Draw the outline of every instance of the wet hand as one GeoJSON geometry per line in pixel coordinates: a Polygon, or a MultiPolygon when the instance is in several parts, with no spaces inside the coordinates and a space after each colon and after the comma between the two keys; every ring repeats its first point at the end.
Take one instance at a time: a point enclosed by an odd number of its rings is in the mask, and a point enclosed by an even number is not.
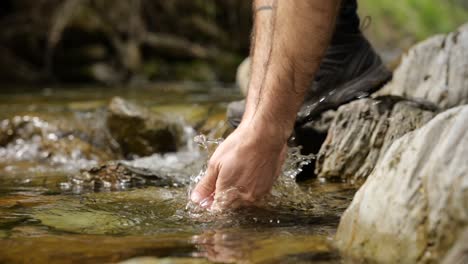
{"type": "Polygon", "coordinates": [[[280,173],[286,154],[286,141],[277,135],[283,135],[273,130],[269,132],[251,126],[248,127],[240,125],[216,150],[209,161],[205,175],[191,193],[191,200],[196,203],[200,203],[204,207],[214,207],[218,209],[237,207],[246,203],[252,203],[259,200],[271,190],[274,182],[280,173]]]}

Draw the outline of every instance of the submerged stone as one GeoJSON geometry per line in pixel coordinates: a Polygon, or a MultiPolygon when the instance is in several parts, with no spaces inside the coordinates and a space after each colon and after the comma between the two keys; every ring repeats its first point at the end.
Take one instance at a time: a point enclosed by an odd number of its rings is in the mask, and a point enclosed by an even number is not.
{"type": "Polygon", "coordinates": [[[134,155],[143,156],[147,156],[156,153],[174,152],[183,144],[183,127],[181,123],[176,120],[170,120],[163,115],[152,113],[147,109],[124,100],[118,97],[112,99],[108,109],[107,126],[112,136],[119,144],[124,156],[130,156],[134,155]]]}
{"type": "Polygon", "coordinates": [[[31,194],[32,195],[24,194],[19,194],[17,195],[13,195],[0,197],[0,208],[8,208],[19,207],[23,208],[32,207],[39,205],[48,204],[53,203],[59,199],[55,196],[39,196],[31,194]]]}
{"type": "Polygon", "coordinates": [[[162,187],[148,187],[144,189],[137,189],[128,191],[101,193],[93,193],[83,194],[79,200],[72,197],[64,197],[53,204],[34,207],[32,217],[37,220],[43,225],[62,231],[86,234],[129,234],[164,233],[164,229],[170,227],[188,230],[192,228],[183,222],[176,222],[183,216],[182,213],[177,214],[178,210],[184,209],[186,193],[182,188],[169,189],[162,187]]]}
{"type": "Polygon", "coordinates": [[[17,226],[12,229],[10,233],[11,233],[9,238],[32,237],[35,237],[47,235],[48,234],[47,230],[48,231],[46,227],[22,225],[23,226],[17,226]]]}
{"type": "Polygon", "coordinates": [[[11,212],[6,210],[0,209],[0,228],[3,228],[1,230],[6,227],[17,225],[27,220],[27,216],[14,213],[11,212]]]}
{"type": "Polygon", "coordinates": [[[183,258],[169,257],[165,258],[147,257],[138,257],[130,259],[129,259],[118,263],[123,264],[205,264],[212,263],[212,262],[205,259],[197,258],[183,258]]]}
{"type": "Polygon", "coordinates": [[[115,263],[140,256],[178,256],[182,255],[186,256],[196,251],[195,246],[190,244],[190,236],[182,234],[178,235],[140,236],[115,236],[93,235],[67,234],[50,234],[41,236],[22,237],[0,240],[0,247],[4,249],[0,255],[0,263],[63,263],[64,261],[72,263],[115,263]]]}
{"type": "Polygon", "coordinates": [[[132,225],[131,221],[127,221],[115,214],[109,212],[87,209],[83,209],[81,212],[78,208],[60,209],[58,208],[36,213],[34,216],[36,219],[40,220],[43,225],[49,226],[62,231],[90,234],[107,234],[118,233],[124,225],[132,225]]]}

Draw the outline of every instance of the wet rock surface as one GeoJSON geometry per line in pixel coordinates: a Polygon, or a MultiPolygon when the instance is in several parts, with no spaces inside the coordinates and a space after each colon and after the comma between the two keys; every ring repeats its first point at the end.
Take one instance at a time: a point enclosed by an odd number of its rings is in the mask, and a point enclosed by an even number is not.
{"type": "Polygon", "coordinates": [[[118,162],[114,161],[111,161],[81,172],[81,173],[77,175],[73,175],[70,181],[71,185],[90,187],[94,189],[106,188],[119,189],[122,187],[143,185],[146,181],[144,175],[138,174],[133,172],[118,162]]]}
{"type": "Polygon", "coordinates": [[[183,142],[183,127],[181,123],[176,120],[170,120],[163,115],[152,113],[147,109],[124,100],[118,97],[112,99],[108,109],[107,126],[112,136],[119,144],[124,156],[129,157],[134,155],[143,156],[147,156],[156,153],[174,152],[180,147],[183,142]]]}
{"type": "Polygon", "coordinates": [[[384,154],[391,143],[403,135],[423,125],[433,117],[437,108],[429,103],[412,101],[399,97],[385,96],[372,99],[361,99],[342,106],[335,113],[326,138],[317,156],[315,171],[316,175],[321,178],[345,180],[353,182],[363,182],[373,169],[380,156],[384,154]]]}
{"type": "Polygon", "coordinates": [[[70,185],[89,187],[93,189],[98,189],[107,188],[116,190],[145,185],[167,186],[176,187],[185,186],[189,184],[191,175],[201,170],[203,166],[205,155],[197,151],[187,152],[170,153],[166,154],[155,154],[151,156],[137,159],[130,161],[112,161],[83,171],[79,174],[73,175],[70,181],[70,185]]]}
{"type": "Polygon", "coordinates": [[[435,36],[413,47],[404,57],[401,64],[395,72],[393,80],[377,93],[379,95],[397,95],[409,98],[421,98],[432,102],[444,109],[468,103],[468,59],[468,24],[465,24],[456,31],[447,35],[441,35],[435,36]]]}
{"type": "Polygon", "coordinates": [[[466,237],[463,233],[468,224],[468,169],[466,159],[468,155],[468,106],[461,106],[441,113],[421,128],[403,136],[392,144],[380,159],[374,170],[365,183],[357,193],[352,203],[342,216],[337,235],[340,248],[348,254],[386,263],[433,263],[443,259],[452,247],[447,259],[451,259],[451,255],[466,256],[466,250],[463,254],[460,243],[466,243],[466,237]]]}

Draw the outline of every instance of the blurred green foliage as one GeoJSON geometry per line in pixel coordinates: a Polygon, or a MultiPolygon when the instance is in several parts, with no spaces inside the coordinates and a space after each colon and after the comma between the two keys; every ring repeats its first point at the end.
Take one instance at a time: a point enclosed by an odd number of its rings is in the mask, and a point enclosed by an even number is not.
{"type": "Polygon", "coordinates": [[[424,39],[432,35],[439,33],[446,33],[452,31],[460,25],[464,23],[468,22],[468,0],[359,0],[360,8],[360,12],[362,16],[370,16],[372,19],[372,25],[369,30],[373,40],[381,44],[402,45],[404,46],[424,39]]]}
{"type": "MultiPolygon", "coordinates": [[[[7,82],[37,83],[42,82],[99,82],[111,84],[144,80],[152,81],[175,80],[216,81],[233,82],[237,65],[248,55],[252,20],[251,0],[160,0],[43,0],[39,1],[23,0],[1,0],[0,6],[0,80],[7,82]]],[[[369,16],[373,19],[370,27],[366,28],[366,19],[361,20],[366,33],[388,62],[414,43],[434,34],[449,32],[468,21],[468,0],[359,0],[361,18],[369,16]]]]}

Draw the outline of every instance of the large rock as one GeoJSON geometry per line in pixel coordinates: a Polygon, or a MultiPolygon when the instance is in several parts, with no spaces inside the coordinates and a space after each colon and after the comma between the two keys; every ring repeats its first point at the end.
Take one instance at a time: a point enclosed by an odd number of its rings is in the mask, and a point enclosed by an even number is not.
{"type": "MultiPolygon", "coordinates": [[[[421,128],[405,135],[393,143],[380,160],[366,182],[357,193],[352,203],[342,217],[337,234],[338,245],[341,250],[356,257],[365,258],[384,263],[427,263],[441,260],[456,243],[466,243],[466,235],[462,235],[468,226],[468,106],[461,106],[442,113],[421,128]]],[[[464,253],[456,248],[452,254],[464,253]]]]}
{"type": "Polygon", "coordinates": [[[337,111],[326,138],[317,156],[315,172],[319,178],[348,180],[362,182],[370,174],[379,158],[385,151],[391,143],[406,133],[415,129],[426,123],[434,116],[435,106],[427,103],[412,101],[397,97],[386,96],[373,99],[361,99],[342,106],[337,111]]]}
{"type": "Polygon", "coordinates": [[[135,155],[142,156],[148,156],[154,153],[174,152],[180,147],[183,142],[183,127],[181,123],[176,120],[171,120],[163,115],[152,113],[147,109],[126,101],[121,98],[117,97],[112,99],[108,109],[107,125],[110,132],[114,139],[118,142],[123,153],[127,157],[135,155]]]}
{"type": "Polygon", "coordinates": [[[379,95],[397,95],[410,98],[421,98],[432,102],[444,109],[468,103],[468,23],[458,29],[458,31],[445,35],[439,35],[431,38],[417,45],[409,51],[403,59],[401,64],[394,73],[393,80],[377,93],[379,95]]]}

